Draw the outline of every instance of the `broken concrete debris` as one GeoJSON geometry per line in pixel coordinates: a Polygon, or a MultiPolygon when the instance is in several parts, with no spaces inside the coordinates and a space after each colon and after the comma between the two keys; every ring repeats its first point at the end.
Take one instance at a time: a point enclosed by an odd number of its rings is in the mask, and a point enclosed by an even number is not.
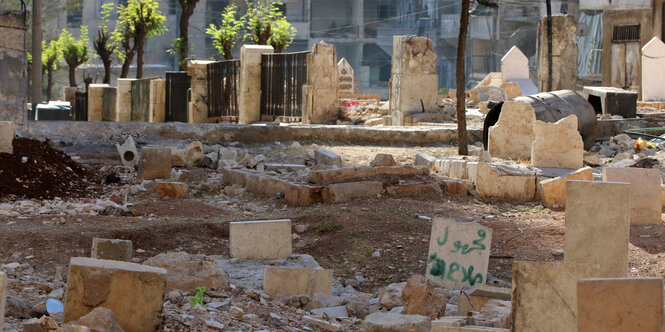
{"type": "Polygon", "coordinates": [[[133,167],[138,164],[139,159],[137,149],[132,136],[128,136],[122,145],[116,143],[116,148],[121,160],[122,165],[128,167],[133,167]]]}
{"type": "Polygon", "coordinates": [[[406,284],[402,290],[402,295],[404,306],[403,314],[422,315],[435,319],[443,316],[446,312],[447,294],[443,288],[438,288],[428,279],[424,276],[419,274],[415,274],[407,280],[406,284]]]}

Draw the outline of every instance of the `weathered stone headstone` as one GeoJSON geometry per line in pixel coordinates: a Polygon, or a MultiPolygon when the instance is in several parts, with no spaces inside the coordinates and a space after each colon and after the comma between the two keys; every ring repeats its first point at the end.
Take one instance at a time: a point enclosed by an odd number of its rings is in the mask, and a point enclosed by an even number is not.
{"type": "Polygon", "coordinates": [[[342,58],[338,63],[337,67],[338,71],[339,81],[339,91],[340,97],[347,97],[354,94],[354,70],[345,58],[342,58]]]}
{"type": "Polygon", "coordinates": [[[275,298],[279,295],[283,296],[304,295],[312,295],[315,293],[320,293],[331,294],[332,290],[332,280],[333,270],[328,269],[312,268],[276,267],[265,267],[263,274],[263,290],[270,296],[275,298]]]}
{"type": "Polygon", "coordinates": [[[665,77],[665,44],[657,37],[653,37],[649,42],[642,47],[641,83],[642,95],[642,101],[665,101],[665,83],[662,78],[665,77]]]}
{"type": "Polygon", "coordinates": [[[171,177],[171,167],[172,153],[170,148],[152,147],[145,147],[142,148],[137,177],[142,180],[167,179],[171,177]]]}
{"type": "Polygon", "coordinates": [[[152,79],[150,83],[149,104],[148,115],[149,122],[161,123],[165,121],[165,117],[166,85],[166,80],[162,79],[152,79]]]}
{"type": "Polygon", "coordinates": [[[480,162],[477,164],[476,177],[476,189],[479,196],[484,197],[489,197],[515,200],[525,202],[534,200],[536,192],[536,179],[535,175],[507,175],[501,174],[496,168],[485,162],[480,162]]]}
{"type": "Polygon", "coordinates": [[[242,45],[240,53],[239,86],[237,90],[238,106],[238,122],[241,124],[247,124],[261,120],[260,108],[261,88],[261,54],[275,53],[272,46],[252,45],[242,45]]]}
{"type": "Polygon", "coordinates": [[[513,46],[504,56],[501,60],[501,69],[502,77],[504,81],[509,81],[515,79],[528,79],[530,78],[529,74],[528,59],[521,51],[517,46],[513,46]]]}
{"type": "Polygon", "coordinates": [[[274,259],[287,258],[292,255],[291,220],[287,219],[281,220],[248,221],[238,222],[229,222],[230,251],[231,257],[236,258],[252,260],[274,259]]]}
{"type": "Polygon", "coordinates": [[[110,84],[90,84],[88,87],[88,117],[86,120],[90,122],[93,121],[103,121],[104,101],[104,88],[110,88],[110,84]]]}
{"type": "Polygon", "coordinates": [[[13,154],[13,141],[15,134],[15,126],[14,122],[10,121],[0,121],[0,153],[6,153],[13,154]]]}
{"type": "Polygon", "coordinates": [[[513,264],[512,298],[513,326],[513,331],[576,331],[577,325],[577,281],[586,278],[597,278],[599,274],[599,265],[583,264],[564,264],[518,261],[513,264]]]}
{"type": "Polygon", "coordinates": [[[661,182],[660,171],[657,169],[633,168],[603,168],[603,181],[624,182],[630,183],[630,200],[625,201],[624,204],[630,203],[630,224],[660,224],[662,207],[660,198],[661,192],[661,182]]]}
{"type": "Polygon", "coordinates": [[[307,55],[307,84],[303,85],[302,90],[303,105],[302,118],[302,123],[324,123],[328,120],[337,119],[338,115],[339,86],[336,49],[334,45],[321,41],[313,46],[312,52],[307,55]]]}
{"type": "Polygon", "coordinates": [[[606,279],[582,279],[577,283],[578,332],[585,332],[602,331],[607,332],[633,331],[650,332],[660,332],[664,331],[663,312],[663,277],[656,278],[628,278],[606,279]]]}
{"type": "Polygon", "coordinates": [[[575,263],[598,264],[600,269],[599,277],[625,277],[628,273],[628,254],[630,223],[629,203],[630,199],[630,188],[628,183],[580,181],[567,181],[566,200],[564,259],[565,263],[575,263]]]}
{"type": "Polygon", "coordinates": [[[593,181],[593,173],[591,167],[585,167],[565,175],[550,179],[544,180],[539,183],[539,192],[544,206],[548,208],[552,208],[556,205],[560,206],[564,206],[566,201],[566,185],[567,181],[572,180],[593,181]]]}
{"type": "Polygon", "coordinates": [[[115,239],[93,238],[91,252],[91,258],[122,261],[131,261],[133,253],[132,241],[128,240],[115,239]]]}
{"type": "Polygon", "coordinates": [[[459,289],[473,286],[477,284],[482,284],[486,281],[492,234],[492,229],[480,225],[476,223],[462,223],[446,218],[435,218],[432,222],[432,227],[428,259],[427,260],[426,277],[450,289],[459,289]]]}
{"type": "Polygon", "coordinates": [[[489,129],[488,144],[488,150],[491,156],[497,158],[519,160],[529,160],[531,157],[531,150],[532,144],[535,139],[534,124],[536,120],[535,112],[531,104],[524,102],[516,102],[508,101],[503,104],[498,122],[489,129]]]}
{"type": "Polygon", "coordinates": [[[4,330],[3,329],[4,321],[5,306],[6,304],[7,292],[6,287],[7,289],[7,283],[6,276],[4,272],[0,271],[0,331],[4,330]]]}
{"type": "Polygon", "coordinates": [[[116,320],[126,332],[132,332],[156,331],[161,323],[161,314],[167,278],[167,270],[133,263],[79,257],[75,257],[70,259],[70,264],[65,303],[64,322],[76,320],[90,312],[97,307],[104,307],[113,311],[116,320]]]}
{"type": "Polygon", "coordinates": [[[573,114],[566,117],[554,123],[547,123],[539,120],[535,122],[534,127],[535,138],[532,144],[531,153],[531,158],[532,166],[539,167],[547,167],[577,169],[583,167],[584,145],[581,135],[577,129],[578,125],[577,116],[573,114]]]}
{"type": "MultiPolygon", "coordinates": [[[[205,123],[208,119],[208,106],[207,102],[208,98],[207,64],[211,63],[214,61],[206,60],[189,60],[187,66],[187,75],[191,77],[190,82],[190,98],[188,104],[188,123],[205,123]]],[[[238,91],[238,99],[241,95],[240,91],[238,91]]],[[[238,105],[242,108],[240,99],[238,105]]],[[[242,79],[240,81],[242,85],[242,79]]]]}

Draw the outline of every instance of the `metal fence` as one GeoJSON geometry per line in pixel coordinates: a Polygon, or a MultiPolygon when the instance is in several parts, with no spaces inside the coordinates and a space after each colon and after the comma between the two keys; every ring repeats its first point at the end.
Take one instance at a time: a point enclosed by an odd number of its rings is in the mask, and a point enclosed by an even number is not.
{"type": "Polygon", "coordinates": [[[77,121],[88,121],[88,92],[75,92],[74,118],[77,121]]]}
{"type": "Polygon", "coordinates": [[[261,69],[261,115],[276,117],[282,116],[289,117],[302,117],[302,86],[307,82],[307,55],[312,52],[307,52],[268,54],[262,54],[261,69]]]}
{"type": "Polygon", "coordinates": [[[238,78],[240,62],[239,60],[228,60],[211,63],[206,65],[207,72],[208,94],[208,118],[219,117],[227,121],[237,121],[238,114],[237,93],[238,78]]]}
{"type": "Polygon", "coordinates": [[[166,84],[165,111],[165,122],[188,122],[188,100],[187,96],[190,85],[190,78],[185,71],[172,71],[170,72],[166,72],[166,84]]]}

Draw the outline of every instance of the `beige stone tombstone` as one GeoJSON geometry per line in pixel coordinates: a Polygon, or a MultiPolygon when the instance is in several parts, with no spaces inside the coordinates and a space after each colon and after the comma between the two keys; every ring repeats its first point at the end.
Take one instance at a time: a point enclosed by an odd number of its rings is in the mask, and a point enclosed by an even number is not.
{"type": "Polygon", "coordinates": [[[274,267],[265,267],[263,274],[263,290],[269,295],[273,297],[280,295],[284,296],[303,295],[312,295],[315,293],[322,293],[331,294],[332,290],[332,282],[333,270],[317,268],[274,267]]]}
{"type": "Polygon", "coordinates": [[[187,75],[191,77],[190,82],[190,99],[188,103],[188,123],[204,123],[208,121],[208,103],[207,105],[208,95],[207,65],[215,61],[205,60],[189,60],[187,66],[187,75]]]}
{"type": "Polygon", "coordinates": [[[87,121],[103,121],[104,96],[104,88],[110,88],[110,84],[90,84],[88,87],[88,117],[87,121]]]}
{"type": "Polygon", "coordinates": [[[312,52],[307,55],[307,84],[303,85],[303,104],[302,123],[324,123],[329,120],[338,118],[339,81],[337,63],[337,55],[335,46],[321,41],[313,46],[312,52]]]}
{"type": "Polygon", "coordinates": [[[582,138],[577,129],[578,125],[577,116],[573,114],[566,117],[554,123],[547,123],[539,120],[535,121],[534,128],[535,139],[532,144],[531,153],[531,158],[532,166],[539,167],[546,167],[576,169],[583,167],[584,144],[582,138]]]}
{"type": "Polygon", "coordinates": [[[238,106],[238,122],[241,124],[247,124],[261,120],[260,108],[261,88],[261,54],[267,54],[274,53],[273,46],[257,45],[243,45],[241,48],[240,59],[239,80],[239,84],[237,92],[238,106]]]}
{"type": "Polygon", "coordinates": [[[451,289],[459,289],[471,287],[477,284],[482,284],[486,281],[492,234],[492,229],[480,225],[476,223],[462,223],[446,218],[435,218],[432,222],[432,227],[429,251],[427,262],[426,275],[429,279],[451,289]]]}
{"type": "Polygon", "coordinates": [[[339,91],[340,97],[348,97],[354,94],[354,90],[355,86],[354,81],[354,69],[344,57],[338,63],[337,67],[339,80],[339,91]]]}
{"type": "Polygon", "coordinates": [[[513,46],[504,56],[501,60],[501,72],[503,81],[509,81],[517,79],[528,79],[530,78],[529,74],[528,59],[517,46],[513,46]]]}
{"type": "Polygon", "coordinates": [[[149,106],[149,122],[155,122],[160,123],[165,122],[165,112],[166,80],[162,79],[154,79],[150,81],[149,106]]]}
{"type": "Polygon", "coordinates": [[[578,332],[585,332],[601,331],[606,332],[638,331],[643,332],[660,332],[664,331],[663,312],[663,277],[655,278],[622,278],[600,279],[582,279],[577,283],[578,332]]]}
{"type": "Polygon", "coordinates": [[[538,193],[545,207],[552,208],[556,205],[560,206],[564,206],[566,202],[566,187],[567,181],[572,180],[593,181],[593,172],[591,167],[584,167],[568,174],[553,178],[541,181],[538,185],[538,193]]]}
{"type": "Polygon", "coordinates": [[[497,123],[489,129],[488,144],[488,150],[491,156],[497,158],[517,160],[529,160],[531,157],[531,150],[533,142],[535,138],[534,125],[536,121],[535,112],[531,104],[524,102],[518,102],[508,101],[504,103],[497,123]]]}
{"type": "Polygon", "coordinates": [[[284,219],[282,220],[271,220],[255,221],[229,222],[229,229],[230,249],[231,257],[236,258],[254,260],[287,258],[291,256],[292,251],[291,224],[291,219],[284,219]]]}
{"type": "Polygon", "coordinates": [[[628,273],[628,255],[630,224],[630,213],[629,209],[630,191],[629,184],[614,182],[568,181],[566,191],[566,203],[564,251],[564,262],[569,263],[577,263],[598,264],[600,269],[599,277],[625,277],[628,273]]]}
{"type": "Polygon", "coordinates": [[[665,82],[662,77],[665,77],[665,44],[657,37],[653,37],[649,42],[642,47],[641,85],[643,101],[665,101],[665,82]]]}
{"type": "Polygon", "coordinates": [[[115,116],[112,117],[112,120],[118,122],[129,122],[131,119],[131,98],[132,100],[131,82],[135,79],[125,79],[119,78],[117,81],[117,92],[116,99],[115,116]]]}
{"type": "MultiPolygon", "coordinates": [[[[637,224],[660,224],[662,207],[661,204],[661,179],[659,169],[631,168],[603,168],[603,181],[624,182],[630,183],[630,223],[634,225],[637,224]]],[[[627,200],[624,204],[628,204],[627,200]]]]}
{"type": "Polygon", "coordinates": [[[586,278],[597,278],[599,274],[599,265],[583,264],[567,264],[519,261],[513,264],[512,298],[513,326],[513,331],[566,332],[575,332],[577,328],[577,281],[586,278]]]}

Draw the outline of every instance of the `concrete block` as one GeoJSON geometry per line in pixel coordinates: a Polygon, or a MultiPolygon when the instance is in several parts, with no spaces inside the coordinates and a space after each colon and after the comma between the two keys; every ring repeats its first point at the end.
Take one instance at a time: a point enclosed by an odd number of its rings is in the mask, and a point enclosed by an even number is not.
{"type": "Polygon", "coordinates": [[[341,156],[331,151],[321,148],[317,148],[314,151],[317,166],[318,165],[329,167],[342,167],[342,161],[341,156]]]}
{"type": "Polygon", "coordinates": [[[133,253],[132,241],[128,240],[115,239],[93,238],[92,243],[91,258],[99,259],[123,261],[131,261],[133,253]]]}
{"type": "Polygon", "coordinates": [[[263,290],[274,299],[279,295],[285,296],[302,295],[308,295],[312,296],[315,293],[320,293],[331,294],[332,290],[332,284],[333,270],[316,268],[271,267],[264,267],[263,278],[263,290]]]}
{"type": "Polygon", "coordinates": [[[5,272],[0,271],[0,331],[4,330],[3,329],[5,312],[5,308],[7,295],[7,278],[5,272]]]}
{"type": "Polygon", "coordinates": [[[471,290],[467,291],[468,297],[462,295],[458,297],[458,314],[465,317],[471,311],[480,311],[487,302],[493,299],[507,300],[510,301],[511,297],[511,288],[496,287],[483,284],[480,284],[473,287],[471,290]]]}
{"type": "MultiPolygon", "coordinates": [[[[638,93],[614,87],[603,87],[585,86],[583,89],[583,94],[587,96],[587,100],[592,104],[597,114],[602,114],[619,115],[625,118],[635,118],[636,116],[638,93]]],[[[643,88],[643,91],[651,87],[643,88]]]]}
{"type": "Polygon", "coordinates": [[[168,197],[171,198],[187,198],[189,195],[189,187],[186,183],[176,182],[157,182],[156,186],[157,196],[161,199],[168,197]]]}
{"type": "Polygon", "coordinates": [[[397,313],[381,312],[376,312],[367,316],[362,323],[361,328],[361,332],[397,332],[401,331],[418,332],[429,332],[431,329],[431,322],[429,317],[420,315],[405,315],[397,313]]]}
{"type": "Polygon", "coordinates": [[[291,220],[285,219],[283,220],[249,221],[239,222],[229,222],[229,228],[230,250],[231,257],[236,258],[252,260],[275,259],[288,258],[292,255],[291,220]]]}
{"type": "Polygon", "coordinates": [[[577,285],[578,331],[583,332],[601,331],[612,332],[629,331],[660,332],[664,331],[663,310],[663,277],[656,278],[628,278],[606,279],[585,279],[579,280],[577,285]]]}
{"type": "Polygon", "coordinates": [[[484,162],[479,162],[477,167],[476,184],[476,189],[479,196],[486,197],[509,199],[525,202],[534,200],[536,191],[536,177],[529,175],[520,176],[516,175],[500,175],[498,171],[489,164],[484,162]]]}
{"type": "Polygon", "coordinates": [[[532,143],[535,139],[534,124],[536,120],[535,112],[533,108],[529,103],[508,101],[504,103],[497,123],[489,129],[488,144],[488,150],[491,156],[497,158],[519,160],[530,160],[532,143]]]}
{"type": "Polygon", "coordinates": [[[329,204],[336,203],[361,198],[375,198],[383,192],[383,183],[378,181],[364,181],[362,182],[353,182],[334,184],[327,185],[321,192],[323,202],[329,204]]]}
{"type": "Polygon", "coordinates": [[[161,323],[161,314],[167,278],[167,273],[165,269],[146,266],[133,263],[77,257],[70,259],[69,273],[65,303],[64,322],[76,320],[90,312],[97,307],[104,307],[113,311],[116,320],[125,331],[130,332],[157,331],[161,323]]]}
{"type": "Polygon", "coordinates": [[[467,162],[466,167],[467,165],[467,172],[468,178],[475,186],[477,178],[478,162],[467,162]]]}
{"type": "Polygon", "coordinates": [[[452,160],[451,162],[449,171],[448,176],[452,178],[462,179],[466,179],[468,178],[467,167],[467,161],[465,160],[452,160]]]}
{"type": "Polygon", "coordinates": [[[121,145],[117,143],[115,145],[121,161],[122,165],[126,167],[133,167],[137,165],[139,161],[137,150],[132,136],[128,136],[124,143],[121,145]]]}
{"type": "Polygon", "coordinates": [[[624,182],[630,183],[630,223],[634,225],[637,224],[661,224],[662,200],[658,198],[661,197],[661,178],[659,169],[631,168],[603,168],[603,181],[624,182]]]}
{"type": "Polygon", "coordinates": [[[347,167],[336,169],[313,171],[310,174],[310,182],[317,184],[327,184],[343,182],[351,180],[369,177],[375,177],[377,174],[377,169],[373,167],[363,166],[358,167],[347,167]]]}
{"type": "Polygon", "coordinates": [[[432,170],[434,170],[434,164],[436,160],[436,158],[427,154],[423,153],[416,153],[415,157],[415,161],[414,164],[418,166],[424,166],[428,167],[432,170]]]}
{"type": "Polygon", "coordinates": [[[551,208],[555,205],[564,206],[566,201],[566,182],[572,180],[593,181],[593,175],[592,168],[588,167],[585,167],[568,174],[550,179],[544,180],[539,183],[539,187],[540,197],[545,207],[551,208]]]}
{"type": "Polygon", "coordinates": [[[513,331],[576,331],[577,325],[577,281],[581,279],[598,277],[600,270],[598,265],[586,264],[562,264],[518,261],[513,264],[512,298],[513,326],[513,331]]]}
{"type": "Polygon", "coordinates": [[[492,234],[492,229],[480,225],[476,223],[460,223],[452,219],[442,218],[435,218],[432,222],[432,227],[427,266],[425,275],[431,280],[440,284],[449,289],[458,289],[485,283],[487,276],[487,270],[489,259],[492,234]]]}
{"type": "Polygon", "coordinates": [[[577,263],[598,264],[600,269],[599,277],[626,277],[628,273],[628,255],[630,224],[629,212],[630,188],[628,183],[595,182],[583,181],[567,181],[566,223],[565,227],[564,262],[569,263],[577,263]]]}
{"type": "Polygon", "coordinates": [[[0,121],[0,153],[6,153],[13,154],[13,141],[15,134],[15,126],[14,122],[10,121],[0,121]]]}
{"type": "Polygon", "coordinates": [[[532,166],[539,167],[546,167],[576,169],[583,167],[584,143],[578,129],[578,123],[577,116],[573,114],[566,117],[554,123],[547,123],[540,120],[536,121],[533,128],[535,135],[531,150],[531,158],[532,166]]]}
{"type": "Polygon", "coordinates": [[[172,153],[170,148],[152,147],[144,147],[141,152],[141,157],[139,163],[137,178],[143,180],[167,179],[171,177],[171,167],[172,153]]]}

